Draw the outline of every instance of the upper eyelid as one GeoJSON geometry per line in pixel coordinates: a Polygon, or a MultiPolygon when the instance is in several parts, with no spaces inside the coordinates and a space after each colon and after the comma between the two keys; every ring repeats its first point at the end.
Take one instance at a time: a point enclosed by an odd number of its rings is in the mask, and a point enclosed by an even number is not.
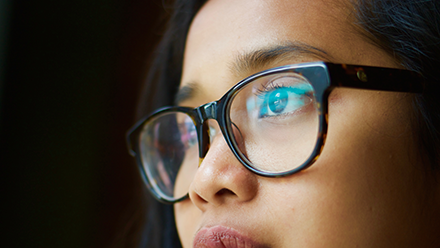
{"type": "MultiPolygon", "coordinates": [[[[201,95],[202,95],[203,91],[199,82],[193,81],[187,82],[189,83],[184,83],[182,87],[180,87],[174,98],[174,106],[182,106],[182,103],[194,100],[196,98],[201,95]]],[[[268,85],[277,80],[283,78],[293,78],[297,80],[304,80],[303,76],[298,73],[290,71],[286,71],[279,74],[275,74],[270,77],[269,82],[261,83],[267,85],[268,85]]],[[[200,106],[200,104],[189,104],[195,107],[200,106]]],[[[189,106],[187,103],[185,106],[189,106]]]]}
{"type": "Polygon", "coordinates": [[[257,91],[257,93],[262,93],[269,92],[275,89],[292,86],[293,85],[287,85],[287,86],[280,83],[281,84],[277,84],[276,80],[286,78],[291,78],[298,79],[299,82],[303,82],[302,84],[306,84],[311,85],[308,81],[308,80],[302,77],[302,76],[296,73],[290,73],[292,74],[283,75],[279,75],[276,77],[272,78],[266,82],[262,82],[258,88],[257,91]],[[306,81],[308,82],[304,82],[304,79],[306,81]]]}

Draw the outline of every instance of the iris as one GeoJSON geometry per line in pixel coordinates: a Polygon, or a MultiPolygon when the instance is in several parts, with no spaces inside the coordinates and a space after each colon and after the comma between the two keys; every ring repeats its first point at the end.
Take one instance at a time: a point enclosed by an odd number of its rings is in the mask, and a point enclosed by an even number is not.
{"type": "Polygon", "coordinates": [[[288,94],[285,89],[281,89],[283,88],[273,91],[269,96],[268,103],[270,110],[274,113],[280,113],[286,108],[288,101],[288,94]]]}

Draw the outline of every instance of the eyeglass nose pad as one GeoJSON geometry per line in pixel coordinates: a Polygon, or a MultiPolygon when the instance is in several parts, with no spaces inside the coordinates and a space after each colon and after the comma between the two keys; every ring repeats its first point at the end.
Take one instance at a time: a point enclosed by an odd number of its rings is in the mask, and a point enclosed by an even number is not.
{"type": "Polygon", "coordinates": [[[202,133],[199,144],[199,155],[200,153],[199,162],[199,167],[202,162],[215,138],[222,133],[218,124],[213,120],[208,120],[204,122],[204,124],[200,127],[202,133]]]}
{"type": "Polygon", "coordinates": [[[200,121],[198,125],[198,130],[199,156],[199,167],[207,153],[209,149],[211,141],[211,128],[208,122],[209,119],[217,119],[217,100],[203,105],[197,108],[198,114],[198,118],[200,121]]]}
{"type": "Polygon", "coordinates": [[[207,120],[211,119],[215,119],[217,116],[217,102],[211,102],[201,106],[196,110],[198,110],[199,118],[200,122],[198,130],[199,156],[199,167],[204,158],[205,157],[210,146],[210,128],[209,124],[207,120]]]}
{"type": "Polygon", "coordinates": [[[201,162],[206,155],[209,149],[210,145],[210,128],[208,123],[206,122],[204,122],[199,129],[198,137],[199,141],[199,165],[199,167],[201,162]]]}

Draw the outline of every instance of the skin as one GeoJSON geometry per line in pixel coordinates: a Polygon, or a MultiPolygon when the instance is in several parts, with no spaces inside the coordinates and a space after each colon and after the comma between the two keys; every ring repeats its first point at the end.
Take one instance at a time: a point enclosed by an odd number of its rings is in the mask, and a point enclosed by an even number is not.
{"type": "MultiPolygon", "coordinates": [[[[440,243],[436,230],[440,230],[440,210],[438,185],[432,179],[425,176],[425,167],[418,155],[411,131],[410,108],[411,95],[400,93],[345,89],[340,88],[332,92],[329,99],[329,126],[326,144],[317,162],[306,170],[284,178],[268,178],[257,176],[245,168],[233,155],[221,134],[216,136],[191,185],[189,192],[190,198],[175,205],[176,223],[183,247],[192,247],[194,236],[202,227],[222,226],[233,229],[259,243],[272,247],[438,247],[440,243]]],[[[238,1],[210,0],[199,12],[191,25],[185,51],[183,73],[181,87],[192,85],[196,89],[192,97],[180,105],[194,107],[218,99],[239,80],[261,70],[283,65],[309,61],[326,60],[331,62],[389,67],[398,67],[394,59],[365,40],[354,28],[349,12],[351,8],[348,2],[329,0],[280,0],[276,1],[260,0],[242,0],[238,1]],[[325,58],[308,54],[296,54],[250,70],[231,70],[231,66],[240,54],[262,48],[283,44],[287,42],[300,42],[319,48],[327,53],[325,58]]]]}

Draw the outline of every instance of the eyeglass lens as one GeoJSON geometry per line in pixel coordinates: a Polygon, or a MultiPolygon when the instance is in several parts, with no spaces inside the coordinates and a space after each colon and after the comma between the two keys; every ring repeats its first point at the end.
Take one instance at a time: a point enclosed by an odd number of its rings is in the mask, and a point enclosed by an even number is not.
{"type": "Polygon", "coordinates": [[[153,190],[164,198],[169,199],[177,199],[186,195],[188,191],[189,186],[198,167],[199,154],[198,151],[198,144],[196,128],[192,120],[187,114],[177,112],[173,113],[165,113],[160,115],[145,125],[140,138],[140,147],[142,163],[147,177],[153,190]]]}
{"type": "MultiPolygon", "coordinates": [[[[230,105],[230,135],[237,149],[255,169],[266,172],[280,173],[292,170],[303,164],[311,155],[315,147],[319,131],[319,111],[317,110],[314,89],[308,80],[297,72],[284,72],[258,78],[245,86],[234,97],[230,105]]],[[[173,112],[160,114],[144,126],[141,134],[140,143],[141,157],[146,174],[154,190],[164,198],[177,199],[186,195],[198,167],[198,142],[196,128],[192,119],[184,113],[173,112]]]]}
{"type": "Polygon", "coordinates": [[[316,107],[316,101],[313,87],[307,79],[297,73],[291,73],[277,74],[259,78],[239,92],[233,100],[230,113],[231,121],[240,132],[233,132],[234,139],[241,152],[257,170],[267,172],[284,172],[289,171],[303,164],[312,153],[317,140],[319,129],[319,113],[316,107]]]}

